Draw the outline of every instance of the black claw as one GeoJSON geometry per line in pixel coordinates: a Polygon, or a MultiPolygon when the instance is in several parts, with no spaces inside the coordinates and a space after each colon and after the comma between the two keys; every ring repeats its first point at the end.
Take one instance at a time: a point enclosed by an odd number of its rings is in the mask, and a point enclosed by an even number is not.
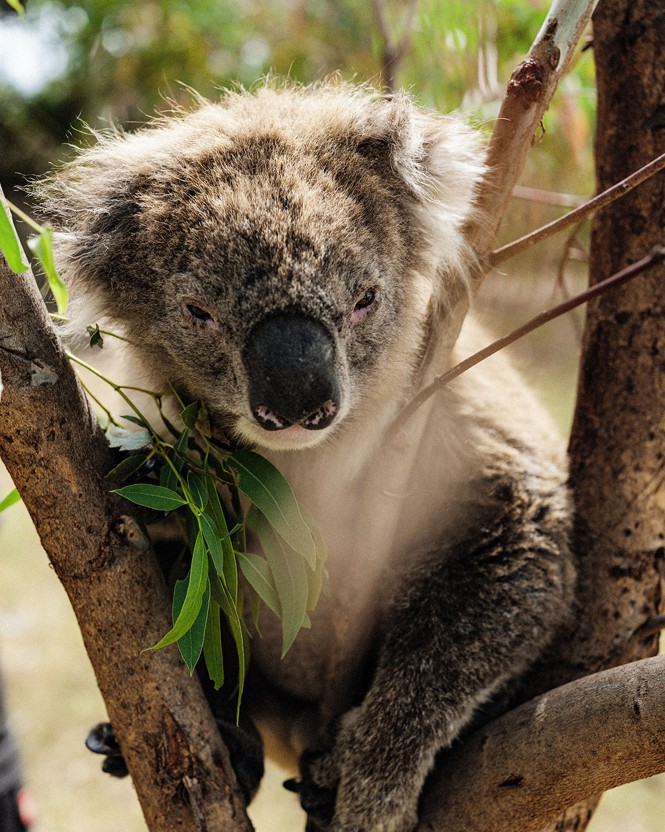
{"type": "Polygon", "coordinates": [[[99,723],[90,732],[85,742],[87,748],[94,753],[105,755],[102,765],[102,770],[110,775],[121,778],[128,775],[128,770],[112,727],[110,723],[99,723]]]}

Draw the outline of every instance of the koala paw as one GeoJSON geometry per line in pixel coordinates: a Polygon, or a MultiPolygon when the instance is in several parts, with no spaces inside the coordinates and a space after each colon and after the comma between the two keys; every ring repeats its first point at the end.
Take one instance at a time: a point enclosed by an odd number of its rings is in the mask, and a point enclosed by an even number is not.
{"type": "Polygon", "coordinates": [[[363,725],[362,709],[356,709],[345,716],[332,748],[322,751],[306,752],[301,759],[301,779],[297,786],[302,805],[308,815],[306,832],[413,832],[418,823],[417,806],[421,783],[416,784],[398,768],[382,762],[382,756],[374,746],[377,737],[363,725]]]}
{"type": "Polygon", "coordinates": [[[112,727],[110,723],[98,723],[90,732],[85,742],[87,748],[94,753],[101,754],[106,757],[102,762],[102,770],[107,773],[120,778],[127,776],[129,772],[121,752],[112,727]]]}

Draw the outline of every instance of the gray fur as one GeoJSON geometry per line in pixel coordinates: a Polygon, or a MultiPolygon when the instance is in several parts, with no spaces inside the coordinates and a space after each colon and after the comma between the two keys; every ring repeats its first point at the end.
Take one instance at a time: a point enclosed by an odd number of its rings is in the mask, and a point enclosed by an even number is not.
{"type": "MultiPolygon", "coordinates": [[[[484,702],[517,682],[539,656],[568,611],[574,576],[566,543],[570,517],[558,437],[503,355],[463,376],[421,410],[396,445],[385,447],[386,431],[411,394],[426,343],[429,315],[466,284],[470,255],[462,236],[483,166],[478,140],[460,120],[423,113],[402,95],[388,99],[340,84],[300,89],[264,87],[250,94],[233,94],[133,134],[106,136],[55,177],[46,189],[48,208],[57,230],[57,258],[77,300],[82,325],[104,316],[135,344],[134,361],[161,386],[171,380],[184,396],[205,400],[216,428],[261,450],[277,464],[318,521],[329,547],[330,591],[284,661],[279,660],[279,632],[268,625],[253,647],[254,666],[284,698],[294,697],[314,712],[322,743],[303,766],[304,786],[337,794],[330,832],[410,832],[416,822],[418,796],[436,753],[454,740],[484,702]],[[331,367],[341,392],[336,419],[324,430],[263,430],[248,407],[247,338],[257,323],[283,310],[322,323],[333,344],[331,367]],[[368,314],[352,311],[369,287],[379,295],[368,314]],[[205,321],[192,318],[192,307],[206,312],[205,321]]],[[[440,373],[478,338],[471,321],[452,355],[440,348],[432,370],[440,373]]],[[[327,826],[312,813],[310,829],[327,826]]]]}

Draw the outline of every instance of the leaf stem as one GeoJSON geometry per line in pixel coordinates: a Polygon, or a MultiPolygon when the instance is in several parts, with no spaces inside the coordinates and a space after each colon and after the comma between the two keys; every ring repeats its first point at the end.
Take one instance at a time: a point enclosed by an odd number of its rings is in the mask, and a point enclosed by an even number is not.
{"type": "Polygon", "coordinates": [[[23,211],[19,207],[9,200],[5,198],[6,203],[12,212],[20,219],[24,222],[37,233],[40,234],[44,231],[43,227],[23,211]]]}

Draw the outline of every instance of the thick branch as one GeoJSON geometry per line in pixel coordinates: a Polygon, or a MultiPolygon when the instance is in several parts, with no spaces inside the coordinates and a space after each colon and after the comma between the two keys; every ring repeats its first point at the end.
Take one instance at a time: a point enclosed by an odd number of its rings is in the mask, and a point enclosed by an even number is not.
{"type": "Polygon", "coordinates": [[[488,153],[489,172],[480,196],[480,206],[484,220],[471,230],[476,249],[482,261],[487,256],[502,220],[514,186],[522,171],[526,157],[541,121],[562,75],[566,69],[592,13],[595,0],[554,0],[549,13],[528,55],[511,76],[494,129],[488,153]]]}
{"type": "Polygon", "coordinates": [[[0,453],[24,500],[51,561],[70,598],[111,719],[130,770],[150,832],[251,829],[228,758],[199,685],[191,679],[175,648],[146,652],[170,627],[170,604],[166,588],[143,531],[127,505],[109,493],[102,476],[112,465],[108,450],[47,315],[31,273],[15,276],[0,256],[0,367],[4,387],[0,407],[0,453]],[[203,807],[197,799],[197,820],[190,806],[193,791],[203,795],[203,807]]]}
{"type": "Polygon", "coordinates": [[[565,807],[607,789],[665,771],[665,709],[661,706],[665,695],[665,655],[589,676],[544,694],[497,719],[449,753],[426,796],[418,832],[537,832],[559,815],[565,807]]]}

